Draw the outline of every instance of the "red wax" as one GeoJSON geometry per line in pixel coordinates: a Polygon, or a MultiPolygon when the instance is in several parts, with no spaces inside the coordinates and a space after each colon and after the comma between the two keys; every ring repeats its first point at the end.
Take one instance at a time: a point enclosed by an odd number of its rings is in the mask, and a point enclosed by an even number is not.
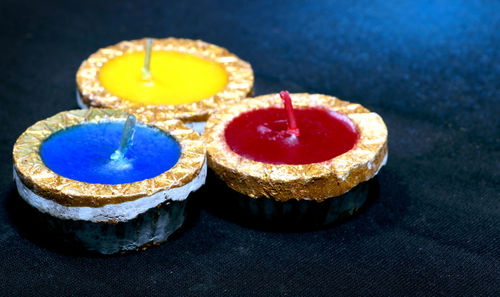
{"type": "Polygon", "coordinates": [[[297,108],[293,109],[300,134],[297,136],[287,131],[287,115],[285,109],[277,108],[265,108],[244,113],[233,119],[225,129],[225,139],[231,150],[240,155],[249,159],[266,163],[279,164],[306,164],[320,162],[331,159],[348,151],[357,143],[358,133],[350,120],[345,115],[320,108],[297,108]]]}

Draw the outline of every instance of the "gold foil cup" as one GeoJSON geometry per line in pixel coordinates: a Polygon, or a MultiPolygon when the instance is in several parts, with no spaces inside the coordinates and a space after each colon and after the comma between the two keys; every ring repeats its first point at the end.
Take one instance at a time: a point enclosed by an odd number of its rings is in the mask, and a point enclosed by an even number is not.
{"type": "Polygon", "coordinates": [[[172,168],[156,177],[132,183],[110,185],[85,183],[60,176],[47,167],[42,160],[40,154],[40,148],[43,142],[54,133],[72,126],[89,122],[93,123],[126,120],[128,112],[106,109],[87,109],[85,110],[74,110],[62,112],[36,123],[25,131],[17,140],[13,149],[13,157],[15,169],[21,180],[31,191],[44,198],[52,200],[64,206],[78,206],[99,207],[109,204],[115,204],[138,199],[165,190],[185,185],[194,179],[200,173],[205,161],[205,149],[198,134],[185,126],[178,120],[156,121],[143,114],[136,114],[138,121],[162,130],[172,136],[181,145],[181,155],[178,161],[172,168]]]}
{"type": "Polygon", "coordinates": [[[225,108],[212,115],[208,121],[202,138],[206,146],[209,166],[229,187],[238,192],[253,198],[268,197],[282,202],[292,199],[299,199],[314,200],[321,202],[330,197],[335,197],[343,194],[362,182],[368,180],[373,177],[384,163],[387,156],[387,145],[388,131],[381,117],[358,104],[347,102],[331,96],[315,94],[300,93],[291,95],[294,108],[315,107],[328,109],[346,115],[355,126],[359,134],[359,138],[355,146],[349,151],[327,161],[302,165],[274,164],[260,162],[248,159],[232,151],[226,142],[224,134],[227,125],[240,114],[253,110],[271,107],[283,108],[283,103],[278,93],[256,97],[225,108]]]}
{"type": "Polygon", "coordinates": [[[253,71],[250,64],[242,60],[224,48],[199,40],[168,38],[164,39],[153,39],[153,51],[174,51],[186,53],[212,61],[222,65],[228,74],[228,82],[224,89],[212,96],[196,102],[176,105],[150,105],[133,102],[112,94],[102,86],[98,76],[101,68],[108,61],[123,54],[145,50],[146,39],[127,41],[123,41],[119,43],[99,50],[82,63],[76,75],[77,88],[83,103],[89,107],[107,108],[123,110],[132,113],[143,113],[158,121],[173,118],[180,119],[185,122],[202,122],[207,120],[210,115],[222,106],[234,103],[252,94],[254,79],[253,71]]]}

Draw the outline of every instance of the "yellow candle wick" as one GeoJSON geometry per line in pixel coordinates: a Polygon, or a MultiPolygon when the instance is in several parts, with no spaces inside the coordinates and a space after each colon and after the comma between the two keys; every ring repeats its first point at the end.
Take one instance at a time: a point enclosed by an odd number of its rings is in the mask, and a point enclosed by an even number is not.
{"type": "Polygon", "coordinates": [[[143,80],[150,82],[151,82],[152,78],[150,67],[151,54],[152,50],[152,44],[153,40],[149,37],[146,41],[145,57],[143,69],[142,67],[142,76],[143,80]]]}

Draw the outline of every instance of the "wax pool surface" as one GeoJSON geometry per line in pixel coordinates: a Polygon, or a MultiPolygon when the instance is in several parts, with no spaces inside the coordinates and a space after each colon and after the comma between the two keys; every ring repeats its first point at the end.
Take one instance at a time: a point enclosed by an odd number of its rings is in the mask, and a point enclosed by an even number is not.
{"type": "Polygon", "coordinates": [[[102,85],[111,93],[127,100],[147,104],[179,104],[195,102],[213,96],[224,88],[228,81],[228,75],[224,67],[215,62],[188,54],[174,51],[152,51],[150,65],[152,77],[151,81],[143,80],[141,70],[144,64],[145,52],[128,53],[110,60],[101,67],[99,74],[99,79],[102,85]]]}
{"type": "Polygon", "coordinates": [[[42,159],[46,166],[59,175],[83,182],[105,184],[118,184],[136,182],[154,177],[168,170],[176,164],[181,153],[179,144],[172,137],[158,129],[144,125],[137,125],[133,140],[122,160],[112,161],[109,156],[119,147],[124,122],[89,123],[80,124],[55,133],[42,143],[40,153],[42,159]]]}
{"type": "Polygon", "coordinates": [[[286,133],[287,121],[285,110],[280,108],[265,108],[244,113],[232,120],[226,128],[225,133],[226,142],[234,152],[249,159],[266,163],[281,164],[306,164],[325,161],[349,151],[357,142],[358,134],[353,125],[347,117],[338,113],[317,108],[296,108],[294,111],[300,133],[298,137],[286,133]]]}

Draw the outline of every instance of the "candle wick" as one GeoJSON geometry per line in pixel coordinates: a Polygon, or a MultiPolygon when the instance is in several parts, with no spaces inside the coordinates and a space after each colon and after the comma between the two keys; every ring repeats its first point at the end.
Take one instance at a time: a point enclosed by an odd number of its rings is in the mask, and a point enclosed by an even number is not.
{"type": "Polygon", "coordinates": [[[144,80],[150,81],[152,77],[150,69],[150,61],[151,57],[152,45],[153,40],[150,38],[149,37],[146,41],[145,57],[143,69],[142,67],[142,76],[144,80]]]}
{"type": "Polygon", "coordinates": [[[137,118],[133,115],[129,115],[126,120],[124,126],[121,138],[119,147],[110,157],[111,160],[115,161],[122,160],[124,157],[126,153],[132,142],[135,131],[136,119],[137,118]]]}
{"type": "Polygon", "coordinates": [[[287,115],[287,119],[288,127],[287,132],[298,137],[300,134],[299,130],[297,126],[296,120],[291,99],[289,92],[285,90],[280,92],[280,97],[281,97],[284,104],[287,115]]]}

